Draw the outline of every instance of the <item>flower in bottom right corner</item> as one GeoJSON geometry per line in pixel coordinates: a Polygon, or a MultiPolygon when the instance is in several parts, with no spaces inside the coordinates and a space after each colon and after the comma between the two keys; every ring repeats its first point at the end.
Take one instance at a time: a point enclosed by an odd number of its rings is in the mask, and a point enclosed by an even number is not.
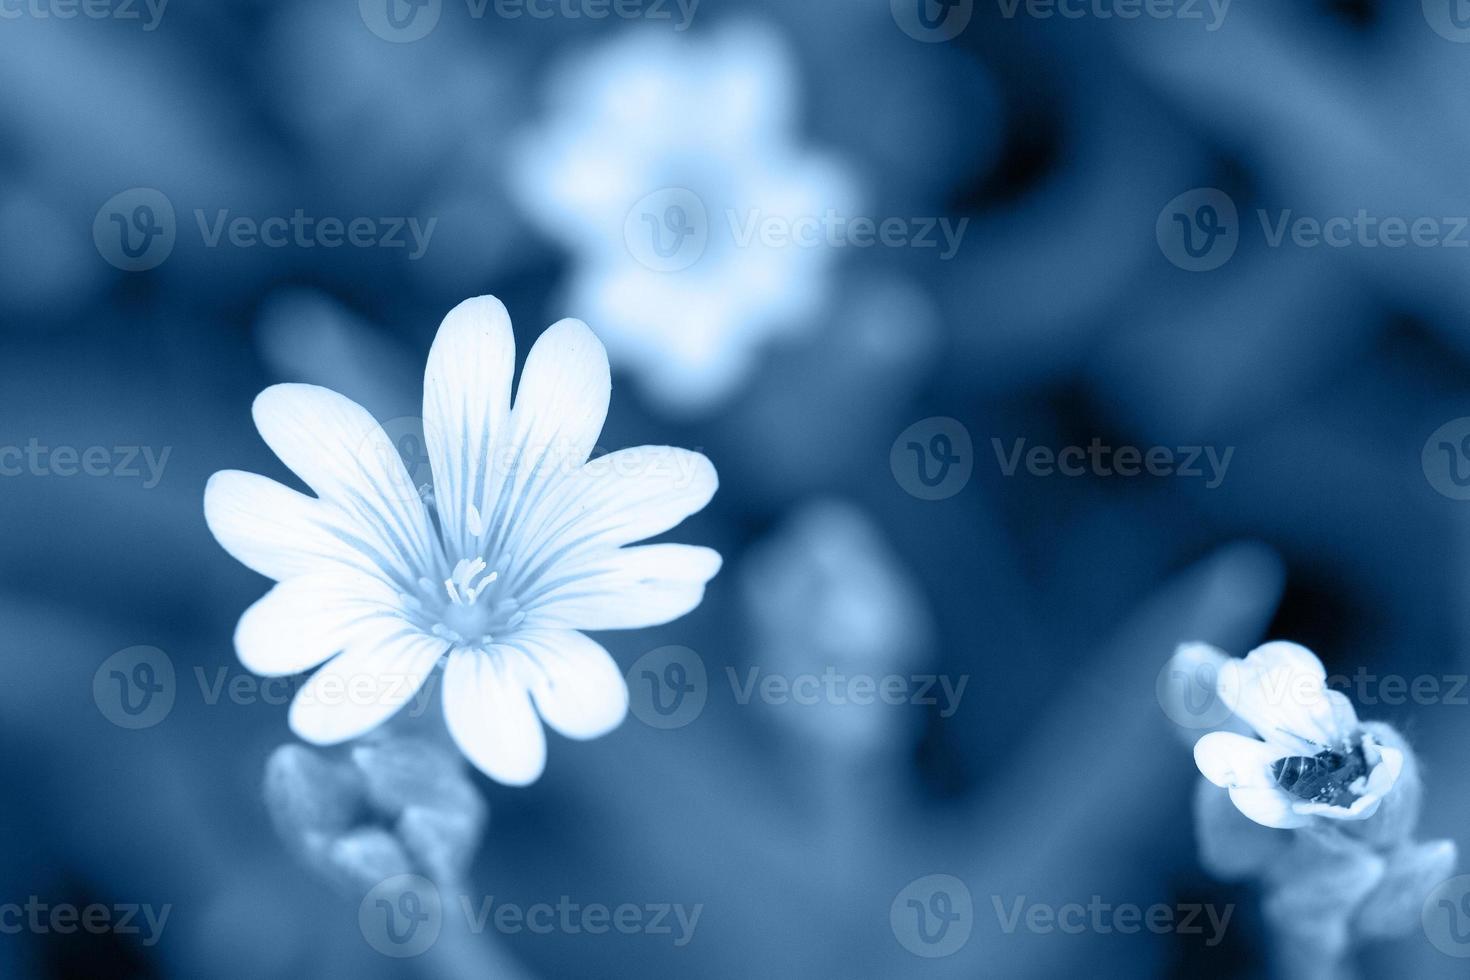
{"type": "Polygon", "coordinates": [[[1276,641],[1256,648],[1242,660],[1228,660],[1218,678],[1218,694],[1235,716],[1250,725],[1259,738],[1223,730],[1209,733],[1196,742],[1193,755],[1200,771],[1210,782],[1227,789],[1236,809],[1257,823],[1274,828],[1299,828],[1317,821],[1360,821],[1373,817],[1398,784],[1406,762],[1403,749],[1383,742],[1374,730],[1361,724],[1347,696],[1327,688],[1325,667],[1313,653],[1296,643],[1276,641]]]}

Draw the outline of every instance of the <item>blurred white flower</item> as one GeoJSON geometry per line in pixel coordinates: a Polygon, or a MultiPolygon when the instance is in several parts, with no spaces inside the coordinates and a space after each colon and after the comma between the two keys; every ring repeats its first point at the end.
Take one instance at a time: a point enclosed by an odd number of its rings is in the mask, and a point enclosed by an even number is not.
{"type": "Polygon", "coordinates": [[[1194,755],[1201,773],[1217,786],[1226,787],[1235,806],[1249,818],[1270,828],[1303,827],[1314,819],[1363,820],[1375,814],[1387,794],[1393,790],[1405,763],[1401,750],[1378,742],[1372,732],[1363,729],[1347,696],[1327,688],[1325,670],[1315,654],[1292,642],[1271,642],[1255,649],[1243,660],[1228,660],[1220,669],[1217,693],[1234,715],[1254,728],[1260,739],[1226,731],[1210,732],[1195,744],[1194,755]]]}
{"type": "MultiPolygon", "coordinates": [[[[815,676],[827,685],[813,706],[792,700],[777,714],[806,738],[847,752],[881,744],[903,751],[903,730],[916,731],[924,715],[909,705],[896,705],[871,693],[854,697],[854,691],[880,688],[884,678],[902,678],[905,698],[911,693],[911,677],[929,666],[933,626],[923,595],[869,516],[850,503],[820,499],[802,506],[776,535],[752,548],[741,569],[740,590],[754,626],[758,669],[787,677],[815,676]]],[[[926,688],[942,710],[953,710],[944,697],[964,693],[935,684],[926,688]]]]}
{"type": "Polygon", "coordinates": [[[835,254],[824,221],[853,218],[858,199],[855,183],[842,163],[806,150],[796,140],[797,85],[791,56],[779,38],[765,28],[747,24],[724,27],[703,41],[663,32],[629,34],[560,69],[552,86],[549,117],[522,138],[512,159],[513,191],[531,220],[573,252],[576,263],[568,303],[598,321],[615,362],[636,372],[651,395],[677,411],[708,407],[727,397],[752,370],[760,348],[773,337],[806,329],[824,307],[835,254]],[[785,232],[801,230],[800,240],[780,240],[760,232],[766,221],[785,232]]]}
{"type": "Polygon", "coordinates": [[[526,358],[513,409],[514,338],[506,309],[492,296],[464,301],[445,318],[430,352],[424,381],[423,444],[435,485],[426,495],[412,485],[395,444],[365,409],[327,388],[297,384],[273,385],[256,398],[253,417],[266,443],[318,496],[306,496],[265,477],[233,470],[216,473],[205,490],[205,516],[214,535],[237,560],[280,583],[242,615],[234,640],[244,666],[264,675],[289,675],[323,664],[291,703],[290,726],[309,743],[330,744],[360,736],[388,719],[419,690],[442,662],[444,716],[453,739],[477,767],[500,782],[522,785],[536,780],[544,768],[545,744],[540,719],[569,738],[593,738],[619,725],[626,711],[627,691],[620,671],[604,648],[577,630],[637,628],[671,621],[697,607],[722,558],[709,548],[672,544],[625,547],[670,528],[708,503],[718,482],[713,468],[702,455],[668,447],[639,447],[588,460],[605,418],[611,389],[606,352],[582,322],[563,319],[544,332],[526,358]]]}

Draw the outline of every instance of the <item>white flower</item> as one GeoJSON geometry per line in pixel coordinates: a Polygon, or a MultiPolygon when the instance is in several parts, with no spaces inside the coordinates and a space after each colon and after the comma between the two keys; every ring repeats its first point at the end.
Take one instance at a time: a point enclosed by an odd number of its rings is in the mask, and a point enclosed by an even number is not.
{"type": "Polygon", "coordinates": [[[1243,660],[1228,660],[1220,670],[1217,693],[1236,716],[1250,725],[1260,739],[1225,730],[1207,734],[1195,744],[1194,755],[1201,773],[1217,786],[1226,787],[1235,806],[1252,821],[1275,829],[1303,827],[1317,819],[1358,821],[1372,816],[1397,782],[1404,765],[1403,751],[1381,743],[1360,724],[1347,696],[1327,688],[1325,670],[1316,656],[1297,644],[1273,641],[1255,649],[1243,660]]]}
{"type": "Polygon", "coordinates": [[[711,549],[677,544],[629,545],[667,530],[708,503],[718,483],[714,469],[702,455],[668,447],[639,447],[588,459],[605,419],[611,386],[605,350],[583,322],[563,319],[544,332],[526,358],[513,408],[510,395],[515,356],[510,319],[498,299],[484,296],[461,303],[444,319],[429,355],[424,384],[424,448],[435,480],[430,503],[412,486],[394,444],[365,409],[327,388],[297,384],[276,385],[259,394],[253,409],[256,426],[271,449],[317,494],[310,497],[261,476],[230,470],[213,475],[205,494],[206,520],[217,539],[236,559],[279,583],[242,615],[234,640],[243,665],[260,675],[290,675],[325,663],[299,691],[290,709],[291,728],[309,743],[330,744],[360,736],[391,717],[443,662],[443,707],[449,732],[469,759],[491,778],[519,786],[536,780],[544,767],[545,745],[540,720],[570,738],[593,738],[619,725],[627,709],[623,675],[605,649],[577,630],[637,628],[667,622],[695,609],[722,559],[711,549]]]}
{"type": "Polygon", "coordinates": [[[561,69],[556,77],[548,119],[524,135],[512,158],[512,188],[528,218],[575,253],[576,266],[567,303],[597,323],[616,363],[634,370],[651,395],[677,410],[705,408],[726,398],[753,369],[759,349],[772,338],[809,327],[825,305],[835,253],[822,223],[829,214],[852,221],[857,203],[855,184],[844,166],[796,145],[795,73],[789,51],[772,32],[752,25],[725,26],[704,41],[662,32],[632,32],[561,69]],[[786,241],[759,232],[763,221],[802,233],[801,241],[786,241]]]}

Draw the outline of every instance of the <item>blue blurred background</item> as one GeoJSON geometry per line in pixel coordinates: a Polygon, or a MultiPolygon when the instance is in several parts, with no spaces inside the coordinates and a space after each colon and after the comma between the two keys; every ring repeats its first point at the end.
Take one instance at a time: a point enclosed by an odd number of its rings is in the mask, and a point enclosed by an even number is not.
{"type": "MultiPolygon", "coordinates": [[[[1459,2],[1012,3],[1008,0],[618,0],[0,1],[0,629],[7,672],[0,690],[0,902],[171,908],[161,930],[26,928],[0,935],[0,975],[23,977],[948,977],[1273,975],[1274,959],[1252,887],[1211,881],[1195,857],[1189,737],[1160,710],[1155,681],[1177,642],[1203,638],[1238,656],[1267,636],[1309,645],[1335,674],[1436,678],[1441,695],[1358,704],[1406,733],[1426,770],[1422,835],[1470,843],[1470,705],[1449,691],[1470,667],[1470,527],[1457,447],[1470,431],[1470,116],[1470,20],[1459,2]],[[526,790],[475,779],[491,817],[464,886],[471,901],[701,907],[692,935],[451,927],[429,953],[396,960],[364,940],[357,902],[293,859],[260,793],[267,757],[290,738],[284,702],[253,686],[230,646],[235,619],[267,586],[216,546],[201,518],[204,481],[222,467],[285,475],[252,429],[250,400],[277,380],[311,381],[348,393],[386,421],[416,414],[424,357],[440,318],[461,299],[489,292],[506,302],[523,353],[544,326],[566,315],[587,320],[612,353],[615,392],[603,446],[665,443],[703,450],[720,470],[721,490],[675,537],[719,548],[727,562],[696,613],[662,628],[600,637],[631,676],[635,713],[610,737],[577,746],[554,738],[546,777],[526,790]],[[1088,903],[1234,907],[1224,932],[1005,929],[1013,905],[1088,903]],[[127,729],[92,682],[109,656],[140,644],[161,650],[175,671],[166,718],[127,729]],[[861,706],[741,694],[755,675],[902,677],[904,703],[861,706]],[[672,645],[703,670],[698,708],[672,728],[648,723],[639,658],[672,645]],[[904,922],[905,890],[934,874],[961,881],[973,908],[942,957],[904,922]],[[1075,476],[1016,452],[1096,446],[1167,450],[1168,472],[1087,465],[1075,476]]],[[[1362,975],[1459,976],[1464,967],[1415,933],[1359,951],[1362,975]]]]}

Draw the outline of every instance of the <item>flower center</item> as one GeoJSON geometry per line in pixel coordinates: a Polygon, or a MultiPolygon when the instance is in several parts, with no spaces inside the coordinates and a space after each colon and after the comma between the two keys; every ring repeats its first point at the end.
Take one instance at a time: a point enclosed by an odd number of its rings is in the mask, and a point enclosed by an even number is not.
{"type": "Polygon", "coordinates": [[[485,559],[477,557],[458,561],[443,583],[443,590],[447,600],[443,602],[437,622],[433,624],[432,631],[435,635],[455,643],[485,645],[494,642],[497,635],[513,629],[525,618],[517,600],[494,587],[500,578],[499,571],[489,570],[485,559]]]}

